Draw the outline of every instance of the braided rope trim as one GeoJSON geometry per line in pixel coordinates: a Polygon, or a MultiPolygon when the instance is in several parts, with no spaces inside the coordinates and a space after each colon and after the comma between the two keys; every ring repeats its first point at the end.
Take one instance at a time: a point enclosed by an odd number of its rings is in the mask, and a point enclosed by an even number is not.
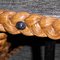
{"type": "Polygon", "coordinates": [[[0,50],[0,60],[5,60],[5,57],[8,53],[8,48],[9,50],[8,42],[5,47],[5,49],[4,47],[1,51],[1,49],[0,47],[1,52],[0,50]]]}
{"type": "Polygon", "coordinates": [[[48,37],[54,40],[60,39],[60,18],[58,18],[50,16],[46,16],[33,13],[33,14],[26,12],[17,12],[6,10],[0,10],[0,31],[12,33],[10,34],[20,34],[21,33],[27,36],[33,36],[34,35],[40,37],[48,37]],[[26,27],[24,30],[18,30],[16,27],[16,23],[18,22],[21,21],[25,22],[27,26],[26,27]]]}
{"type": "Polygon", "coordinates": [[[6,55],[5,60],[7,60],[14,55],[16,55],[19,51],[20,53],[20,51],[23,47],[24,46],[20,46],[16,48],[15,48],[9,53],[6,55]]]}
{"type": "Polygon", "coordinates": [[[2,43],[0,47],[0,60],[7,60],[12,56],[17,54],[23,47],[24,46],[20,46],[16,48],[14,48],[11,52],[9,48],[10,47],[10,43],[9,43],[5,40],[7,40],[7,35],[4,33],[0,33],[0,43],[2,43]],[[9,53],[9,51],[10,51],[10,52],[9,53]]]}
{"type": "Polygon", "coordinates": [[[6,51],[7,51],[7,50],[10,45],[11,44],[7,43],[7,35],[4,33],[0,33],[0,53],[6,51]]]}
{"type": "Polygon", "coordinates": [[[0,57],[0,60],[7,60],[12,57],[12,56],[17,54],[19,51],[20,53],[20,51],[23,47],[24,46],[20,46],[14,49],[10,52],[8,54],[8,52],[4,54],[3,52],[4,55],[0,57]]]}

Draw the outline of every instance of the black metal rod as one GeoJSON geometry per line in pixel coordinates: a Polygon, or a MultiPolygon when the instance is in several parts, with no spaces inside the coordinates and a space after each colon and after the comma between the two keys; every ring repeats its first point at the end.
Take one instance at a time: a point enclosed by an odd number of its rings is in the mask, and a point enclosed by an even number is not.
{"type": "Polygon", "coordinates": [[[32,46],[32,60],[42,60],[41,53],[41,47],[39,46],[32,46]]]}
{"type": "Polygon", "coordinates": [[[49,41],[46,43],[45,50],[45,54],[44,59],[47,60],[54,60],[55,58],[55,45],[54,41],[49,41]]]}

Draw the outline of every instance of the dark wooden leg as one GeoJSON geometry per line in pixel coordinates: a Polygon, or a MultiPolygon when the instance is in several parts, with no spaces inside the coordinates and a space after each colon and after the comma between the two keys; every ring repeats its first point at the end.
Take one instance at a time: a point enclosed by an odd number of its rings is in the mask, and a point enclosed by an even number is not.
{"type": "Polygon", "coordinates": [[[45,57],[44,55],[45,58],[43,59],[48,60],[54,60],[55,56],[55,45],[54,41],[49,41],[46,43],[45,50],[45,57]]]}
{"type": "Polygon", "coordinates": [[[41,53],[41,47],[39,46],[32,46],[32,60],[42,60],[41,53]]]}

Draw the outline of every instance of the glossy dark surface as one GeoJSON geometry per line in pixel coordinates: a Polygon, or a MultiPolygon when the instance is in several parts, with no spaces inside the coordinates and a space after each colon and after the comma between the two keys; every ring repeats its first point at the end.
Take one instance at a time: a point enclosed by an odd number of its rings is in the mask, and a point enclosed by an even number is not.
{"type": "Polygon", "coordinates": [[[16,28],[20,30],[24,30],[26,27],[26,26],[25,22],[19,21],[21,22],[17,22],[16,27],[16,28]]]}

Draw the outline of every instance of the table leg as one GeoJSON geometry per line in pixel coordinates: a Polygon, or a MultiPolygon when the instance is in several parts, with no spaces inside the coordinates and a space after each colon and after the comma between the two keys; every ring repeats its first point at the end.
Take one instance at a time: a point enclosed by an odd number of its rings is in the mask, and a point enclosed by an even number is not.
{"type": "Polygon", "coordinates": [[[54,41],[49,41],[46,43],[45,50],[45,54],[44,59],[47,60],[54,60],[55,56],[55,45],[54,41]]]}
{"type": "Polygon", "coordinates": [[[35,60],[42,60],[41,53],[41,47],[39,46],[32,46],[32,59],[35,60]]]}

